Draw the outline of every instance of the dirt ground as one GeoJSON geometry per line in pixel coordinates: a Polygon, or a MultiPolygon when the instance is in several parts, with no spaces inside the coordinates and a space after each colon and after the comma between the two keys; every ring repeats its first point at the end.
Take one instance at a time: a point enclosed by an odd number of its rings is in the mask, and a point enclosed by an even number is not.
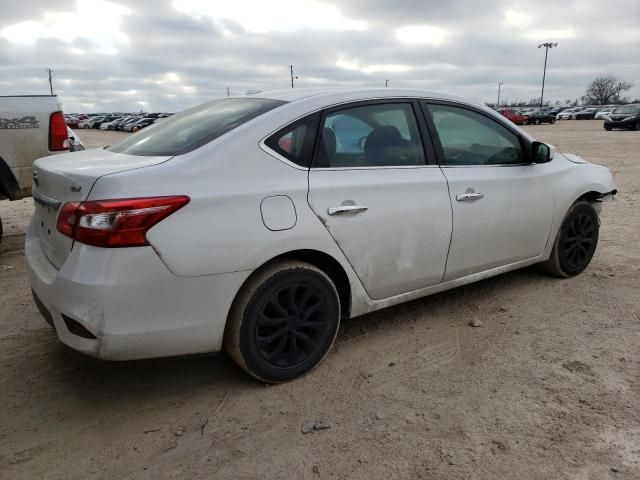
{"type": "MultiPolygon", "coordinates": [[[[640,132],[604,132],[601,121],[566,121],[558,124],[528,128],[536,137],[613,169],[620,192],[616,201],[605,205],[599,249],[588,271],[575,278],[561,281],[527,269],[344,322],[335,348],[322,365],[307,377],[281,386],[265,388],[234,366],[226,355],[109,364],[83,356],[63,346],[37,312],[30,295],[21,248],[22,234],[31,210],[30,201],[0,204],[9,238],[0,257],[0,479],[294,478],[374,479],[407,478],[444,479],[640,479],[640,203],[640,132]],[[306,420],[328,420],[329,428],[303,435],[300,427],[306,420]],[[473,329],[467,322],[479,318],[485,326],[473,329]]],[[[80,132],[84,141],[93,145],[111,143],[103,132],[80,132]]]]}

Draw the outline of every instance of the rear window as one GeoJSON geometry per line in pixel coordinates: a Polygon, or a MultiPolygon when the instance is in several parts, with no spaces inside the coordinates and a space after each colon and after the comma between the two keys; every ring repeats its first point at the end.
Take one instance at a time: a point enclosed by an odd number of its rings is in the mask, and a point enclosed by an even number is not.
{"type": "Polygon", "coordinates": [[[248,121],[287,102],[278,100],[258,98],[233,98],[216,100],[190,109],[162,120],[119,143],[109,146],[107,150],[117,153],[122,153],[141,156],[172,156],[186,153],[206,144],[248,121]]]}

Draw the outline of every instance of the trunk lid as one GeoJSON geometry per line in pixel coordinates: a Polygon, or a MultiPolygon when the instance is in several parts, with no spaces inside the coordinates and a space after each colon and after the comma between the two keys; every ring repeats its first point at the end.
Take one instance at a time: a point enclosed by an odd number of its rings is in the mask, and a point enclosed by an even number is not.
{"type": "Polygon", "coordinates": [[[35,206],[34,216],[32,221],[37,230],[44,255],[59,270],[73,247],[73,239],[64,235],[57,230],[56,225],[60,208],[64,203],[85,201],[97,179],[105,175],[159,164],[172,157],[155,157],[135,156],[111,152],[106,150],[96,149],[42,158],[34,162],[34,177],[33,194],[35,206]]]}

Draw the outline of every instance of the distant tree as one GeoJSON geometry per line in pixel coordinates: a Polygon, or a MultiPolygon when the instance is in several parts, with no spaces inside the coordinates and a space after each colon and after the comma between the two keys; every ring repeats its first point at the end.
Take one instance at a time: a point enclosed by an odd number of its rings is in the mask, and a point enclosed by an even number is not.
{"type": "Polygon", "coordinates": [[[611,75],[598,77],[592,81],[586,90],[584,96],[589,104],[591,103],[603,105],[611,103],[616,103],[620,101],[620,94],[631,89],[634,85],[628,82],[622,81],[611,75]]]}

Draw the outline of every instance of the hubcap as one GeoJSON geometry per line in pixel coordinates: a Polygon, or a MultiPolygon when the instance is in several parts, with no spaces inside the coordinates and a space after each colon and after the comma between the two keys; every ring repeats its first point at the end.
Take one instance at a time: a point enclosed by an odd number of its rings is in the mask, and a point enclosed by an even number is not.
{"type": "Polygon", "coordinates": [[[309,284],[302,282],[294,282],[283,287],[270,297],[263,306],[259,314],[256,325],[255,334],[256,345],[260,354],[267,363],[274,367],[291,368],[301,364],[314,354],[323,344],[328,334],[329,316],[327,301],[318,289],[309,284]]]}
{"type": "Polygon", "coordinates": [[[578,269],[583,267],[585,263],[589,260],[595,248],[595,241],[596,227],[592,216],[584,213],[577,215],[568,227],[564,241],[562,250],[565,261],[571,269],[578,269]]]}

